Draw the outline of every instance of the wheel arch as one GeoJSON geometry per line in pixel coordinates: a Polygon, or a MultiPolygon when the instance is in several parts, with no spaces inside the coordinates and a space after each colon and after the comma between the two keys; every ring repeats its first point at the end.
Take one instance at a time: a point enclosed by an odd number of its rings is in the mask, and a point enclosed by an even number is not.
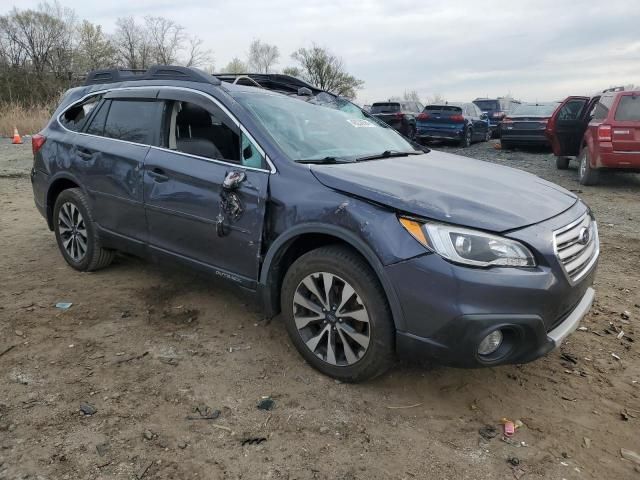
{"type": "Polygon", "coordinates": [[[51,181],[46,194],[46,218],[49,229],[53,231],[54,226],[53,223],[53,211],[56,200],[62,191],[72,188],[82,188],[79,181],[71,175],[67,174],[63,174],[56,177],[51,181]]]}
{"type": "Polygon", "coordinates": [[[283,278],[290,265],[298,258],[305,253],[321,246],[332,244],[344,244],[351,248],[362,257],[373,270],[384,291],[392,313],[394,324],[397,330],[404,330],[404,320],[400,303],[393,287],[384,270],[384,266],[373,250],[363,241],[350,231],[334,225],[316,224],[301,224],[282,234],[272,243],[263,261],[259,282],[260,295],[266,315],[271,318],[280,312],[280,294],[283,278]]]}

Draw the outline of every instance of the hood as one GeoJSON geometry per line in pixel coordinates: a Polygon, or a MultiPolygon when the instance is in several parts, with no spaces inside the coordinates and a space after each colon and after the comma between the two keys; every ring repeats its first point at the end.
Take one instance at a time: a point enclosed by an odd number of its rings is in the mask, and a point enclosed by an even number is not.
{"type": "Polygon", "coordinates": [[[568,209],[577,201],[577,197],[565,189],[531,174],[519,170],[461,156],[434,151],[427,154],[337,165],[311,165],[311,171],[324,186],[388,206],[399,211],[438,221],[496,232],[508,231],[537,223],[557,215],[568,209]]]}

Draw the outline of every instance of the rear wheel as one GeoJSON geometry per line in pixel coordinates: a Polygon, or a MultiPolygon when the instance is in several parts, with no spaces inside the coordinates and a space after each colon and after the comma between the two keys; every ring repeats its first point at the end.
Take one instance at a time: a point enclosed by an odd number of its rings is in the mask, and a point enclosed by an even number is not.
{"type": "Polygon", "coordinates": [[[303,255],[291,265],[285,276],[282,287],[281,306],[286,328],[292,341],[300,353],[314,368],[327,375],[343,381],[356,382],[376,377],[388,369],[394,361],[394,339],[395,331],[390,310],[384,293],[374,273],[362,258],[346,247],[335,245],[319,248],[303,255]]]}
{"type": "Polygon", "coordinates": [[[53,214],[55,235],[60,250],[66,262],[75,269],[81,271],[93,271],[109,266],[115,254],[113,250],[103,248],[90,212],[85,194],[78,188],[64,190],[57,198],[53,214]]]}
{"type": "Polygon", "coordinates": [[[472,142],[473,132],[471,128],[467,127],[463,132],[463,136],[460,141],[460,146],[464,148],[468,147],[470,146],[472,142]]]}
{"type": "Polygon", "coordinates": [[[590,156],[587,147],[584,147],[581,152],[578,158],[579,162],[579,180],[580,184],[585,185],[594,185],[598,183],[599,179],[599,171],[591,167],[590,162],[590,156]]]}
{"type": "Polygon", "coordinates": [[[560,170],[564,170],[568,168],[569,167],[570,159],[566,157],[556,157],[556,168],[560,170]]]}

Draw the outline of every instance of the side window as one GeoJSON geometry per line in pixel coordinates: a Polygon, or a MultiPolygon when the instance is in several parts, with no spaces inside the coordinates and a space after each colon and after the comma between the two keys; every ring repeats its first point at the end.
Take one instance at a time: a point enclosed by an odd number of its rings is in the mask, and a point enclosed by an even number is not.
{"type": "Polygon", "coordinates": [[[83,127],[93,110],[99,103],[101,99],[101,96],[95,96],[88,99],[84,102],[73,106],[65,111],[63,115],[61,115],[60,120],[64,127],[73,131],[80,131],[83,127]]]}
{"type": "Polygon", "coordinates": [[[89,125],[88,125],[84,133],[95,135],[102,136],[104,132],[104,128],[111,101],[110,100],[106,100],[99,106],[89,125]]]}
{"type": "Polygon", "coordinates": [[[575,99],[569,101],[561,107],[558,116],[558,120],[579,120],[581,112],[587,101],[583,99],[575,99]]]}
{"type": "Polygon", "coordinates": [[[104,128],[103,136],[110,138],[148,145],[158,145],[159,143],[162,116],[163,102],[155,101],[121,99],[113,99],[111,103],[104,128]]]}
{"type": "Polygon", "coordinates": [[[265,168],[265,161],[259,150],[243,132],[242,137],[242,165],[247,167],[258,168],[265,168]]]}
{"type": "Polygon", "coordinates": [[[225,160],[240,163],[240,137],[227,123],[226,119],[221,112],[217,112],[215,108],[207,110],[193,103],[175,101],[172,105],[172,110],[169,133],[169,148],[182,152],[207,158],[225,160]]]}
{"type": "Polygon", "coordinates": [[[622,121],[640,121],[640,96],[636,95],[623,95],[620,99],[615,115],[615,120],[622,121]]]}

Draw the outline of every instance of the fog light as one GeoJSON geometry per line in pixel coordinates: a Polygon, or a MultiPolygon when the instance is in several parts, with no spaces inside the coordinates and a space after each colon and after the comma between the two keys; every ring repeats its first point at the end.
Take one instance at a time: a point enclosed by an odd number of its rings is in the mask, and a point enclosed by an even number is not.
{"type": "Polygon", "coordinates": [[[500,346],[503,340],[503,333],[499,330],[495,330],[485,337],[481,342],[478,348],[478,353],[481,355],[488,355],[495,352],[500,346]]]}

